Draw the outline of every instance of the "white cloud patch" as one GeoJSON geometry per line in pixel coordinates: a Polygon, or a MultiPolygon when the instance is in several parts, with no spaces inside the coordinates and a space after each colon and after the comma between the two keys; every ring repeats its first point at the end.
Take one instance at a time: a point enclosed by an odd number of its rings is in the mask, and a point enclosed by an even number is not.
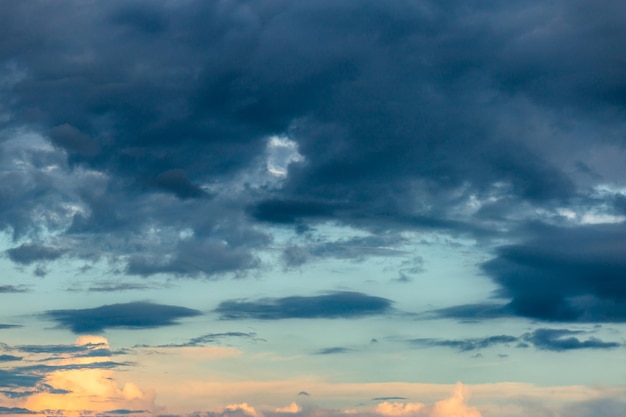
{"type": "Polygon", "coordinates": [[[300,162],[304,162],[304,157],[298,151],[298,147],[297,143],[286,136],[271,136],[268,141],[266,150],[267,154],[267,168],[268,172],[277,177],[283,178],[287,176],[288,168],[291,163],[300,162]]]}

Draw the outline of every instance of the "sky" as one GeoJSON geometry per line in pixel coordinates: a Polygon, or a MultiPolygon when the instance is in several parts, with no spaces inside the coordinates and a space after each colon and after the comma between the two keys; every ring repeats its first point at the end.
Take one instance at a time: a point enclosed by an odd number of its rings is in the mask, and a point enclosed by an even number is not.
{"type": "Polygon", "coordinates": [[[0,416],[176,417],[622,417],[626,404],[626,64],[626,2],[615,0],[331,0],[11,0],[0,2],[0,416]]]}

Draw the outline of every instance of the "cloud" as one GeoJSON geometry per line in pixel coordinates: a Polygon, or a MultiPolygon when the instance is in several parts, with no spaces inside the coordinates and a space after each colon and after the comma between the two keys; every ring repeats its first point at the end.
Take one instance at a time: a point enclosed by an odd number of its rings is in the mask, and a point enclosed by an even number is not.
{"type": "Polygon", "coordinates": [[[565,406],[562,412],[561,416],[582,417],[618,417],[622,415],[626,402],[620,399],[612,398],[601,398],[592,400],[579,402],[565,406]]]}
{"type": "MultiPolygon", "coordinates": [[[[0,167],[0,228],[20,239],[38,238],[38,249],[26,246],[11,256],[18,262],[54,261],[57,254],[84,262],[107,258],[127,264],[126,273],[145,276],[163,273],[189,277],[218,276],[258,269],[276,225],[303,228],[326,222],[352,227],[378,235],[425,229],[450,234],[493,235],[522,220],[538,220],[562,208],[578,211],[591,207],[606,210],[616,196],[591,197],[595,186],[607,183],[623,184],[624,170],[619,164],[604,164],[604,157],[623,160],[623,151],[611,138],[623,131],[622,119],[611,111],[624,103],[620,78],[613,69],[620,66],[621,6],[608,2],[596,11],[565,2],[546,5],[535,1],[508,6],[486,2],[467,8],[455,0],[450,8],[434,1],[419,3],[301,1],[296,4],[266,0],[226,5],[191,1],[146,6],[140,1],[95,4],[90,9],[73,0],[62,0],[64,8],[54,9],[45,4],[2,6],[2,36],[9,41],[0,48],[3,105],[0,167]],[[557,29],[539,34],[535,28],[549,26],[554,15],[564,19],[557,29]],[[583,37],[580,21],[584,19],[589,28],[583,37]],[[276,156],[278,143],[289,156],[276,156]]],[[[343,246],[343,256],[355,258],[380,255],[380,250],[343,246]]],[[[286,253],[296,267],[303,258],[286,253]]]]}
{"type": "Polygon", "coordinates": [[[23,327],[20,325],[4,324],[0,324],[0,329],[5,329],[18,328],[23,327]]]}
{"type": "Polygon", "coordinates": [[[327,355],[336,354],[347,353],[352,351],[353,350],[348,348],[342,347],[329,347],[331,348],[327,348],[321,349],[315,352],[316,355],[327,355]]]}
{"type": "Polygon", "coordinates": [[[234,300],[221,302],[214,311],[220,314],[220,318],[231,320],[249,318],[267,320],[274,320],[294,318],[356,318],[366,316],[383,314],[391,310],[391,301],[384,298],[372,296],[356,292],[336,292],[325,295],[313,296],[296,296],[274,299],[263,299],[255,301],[242,301],[234,300]]]}
{"type": "Polygon", "coordinates": [[[87,309],[63,310],[52,310],[45,313],[45,317],[58,323],[60,327],[67,327],[75,333],[84,333],[101,332],[108,328],[150,328],[174,325],[177,319],[201,315],[199,311],[183,307],[157,304],[146,302],[130,302],[132,303],[107,305],[95,308],[87,309]]]}
{"type": "Polygon", "coordinates": [[[404,400],[408,399],[405,397],[393,396],[390,396],[386,397],[380,397],[372,398],[372,401],[387,401],[400,400],[404,400]]]}
{"type": "Polygon", "coordinates": [[[447,347],[456,349],[462,352],[466,352],[489,348],[500,345],[503,346],[527,347],[529,342],[538,350],[562,351],[584,349],[611,349],[623,346],[619,343],[615,342],[606,342],[594,337],[584,341],[579,340],[575,335],[588,333],[580,330],[558,329],[539,328],[518,337],[509,335],[500,335],[481,338],[453,339],[442,339],[424,338],[408,339],[404,341],[414,346],[425,347],[447,347]]]}
{"type": "Polygon", "coordinates": [[[13,262],[24,265],[29,265],[35,262],[44,261],[49,261],[57,259],[63,255],[64,251],[60,249],[33,244],[23,244],[18,247],[5,251],[13,262]]]}
{"type": "Polygon", "coordinates": [[[166,191],[172,192],[176,196],[181,199],[208,197],[207,193],[198,186],[192,183],[187,177],[184,171],[179,169],[172,169],[161,173],[156,177],[155,182],[156,186],[166,191]]]}
{"type": "Polygon", "coordinates": [[[511,301],[499,311],[507,314],[551,321],[576,322],[600,322],[609,321],[620,322],[626,320],[626,308],[621,301],[626,295],[626,288],[621,277],[626,273],[626,228],[623,224],[613,225],[584,225],[570,228],[546,227],[532,233],[540,235],[522,244],[510,245],[499,248],[497,257],[483,264],[483,269],[500,287],[499,294],[503,297],[512,297],[511,301]]]}
{"type": "MultiPolygon", "coordinates": [[[[265,341],[265,339],[259,338],[255,332],[227,332],[225,333],[213,333],[191,338],[186,342],[178,344],[171,344],[156,346],[163,348],[173,348],[196,347],[202,347],[211,344],[222,344],[224,340],[235,339],[243,339],[253,341],[265,341]]],[[[140,346],[144,348],[149,346],[140,346]]]]}
{"type": "Polygon", "coordinates": [[[429,347],[434,346],[449,347],[457,349],[462,352],[483,349],[498,345],[508,345],[517,342],[520,338],[508,335],[500,335],[483,338],[472,338],[460,340],[447,340],[423,338],[411,339],[406,341],[412,345],[429,347]]]}
{"type": "Polygon", "coordinates": [[[75,127],[67,123],[51,128],[48,134],[52,143],[66,150],[71,153],[76,153],[86,157],[93,156],[99,153],[100,147],[96,140],[81,132],[75,127]]]}
{"type": "Polygon", "coordinates": [[[100,284],[88,287],[87,291],[92,292],[115,292],[137,290],[146,290],[151,289],[156,287],[150,284],[140,283],[121,283],[109,282],[105,282],[100,284]]]}
{"type": "Polygon", "coordinates": [[[393,417],[411,415],[415,415],[426,407],[423,403],[404,403],[394,402],[392,403],[385,401],[379,404],[375,409],[375,413],[385,416],[393,417]]]}
{"type": "Polygon", "coordinates": [[[0,362],[4,362],[19,361],[23,358],[22,357],[11,355],[5,354],[1,354],[0,357],[0,362]]]}
{"type": "Polygon", "coordinates": [[[429,417],[451,417],[461,415],[465,417],[481,417],[481,413],[477,408],[467,405],[466,401],[469,397],[469,390],[461,383],[458,382],[451,397],[447,399],[435,403],[434,407],[429,417]]]}
{"type": "Polygon", "coordinates": [[[298,413],[302,411],[302,407],[297,404],[297,403],[293,402],[287,406],[284,407],[280,407],[275,410],[276,413],[280,413],[293,414],[298,413]]]}
{"type": "Polygon", "coordinates": [[[133,415],[156,411],[154,403],[154,393],[146,393],[131,381],[120,385],[116,380],[115,369],[129,365],[110,361],[109,341],[100,336],[85,335],[80,337],[71,345],[59,345],[43,346],[38,349],[31,346],[14,346],[9,348],[21,353],[24,357],[22,361],[5,370],[0,370],[0,386],[6,389],[0,393],[4,405],[31,410],[30,414],[58,414],[63,415],[104,413],[102,415],[133,415]],[[26,361],[37,365],[22,366],[26,361]],[[100,354],[103,349],[109,351],[107,355],[100,354]],[[48,364],[41,365],[42,360],[48,364]]]}
{"type": "Polygon", "coordinates": [[[14,407],[6,407],[0,406],[0,414],[21,415],[36,414],[36,413],[30,410],[24,408],[14,407]]]}
{"type": "Polygon", "coordinates": [[[583,341],[574,336],[586,333],[582,331],[576,331],[564,329],[556,329],[540,328],[524,335],[523,339],[533,344],[537,349],[561,352],[562,351],[585,349],[614,349],[623,345],[613,342],[605,342],[597,338],[593,337],[583,341]]]}
{"type": "Polygon", "coordinates": [[[42,380],[42,376],[22,371],[23,370],[18,369],[10,370],[0,369],[0,387],[5,388],[14,388],[16,387],[21,388],[26,387],[28,388],[33,387],[42,380]]]}
{"type": "Polygon", "coordinates": [[[159,256],[134,255],[129,260],[127,270],[128,274],[147,276],[159,273],[168,273],[183,276],[192,276],[200,274],[214,275],[230,272],[242,272],[257,267],[260,261],[245,248],[241,247],[233,247],[223,241],[210,241],[191,238],[180,242],[176,248],[174,255],[164,259],[159,256]]]}
{"type": "Polygon", "coordinates": [[[0,285],[0,293],[19,293],[28,292],[28,291],[24,286],[6,285],[0,285]]]}

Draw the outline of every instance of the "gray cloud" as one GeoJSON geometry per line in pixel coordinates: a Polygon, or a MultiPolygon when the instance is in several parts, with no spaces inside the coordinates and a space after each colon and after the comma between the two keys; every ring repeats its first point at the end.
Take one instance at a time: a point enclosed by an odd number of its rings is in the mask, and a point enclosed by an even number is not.
{"type": "Polygon", "coordinates": [[[37,414],[36,412],[23,408],[15,407],[6,407],[0,406],[0,414],[18,415],[22,415],[37,414]]]}
{"type": "Polygon", "coordinates": [[[315,352],[316,355],[325,355],[338,354],[347,353],[352,351],[353,350],[345,347],[329,347],[331,348],[327,348],[321,349],[315,352]]]}
{"type": "Polygon", "coordinates": [[[420,338],[407,340],[408,343],[417,346],[432,347],[434,346],[449,347],[456,349],[463,352],[483,349],[498,345],[509,345],[517,342],[520,338],[508,335],[500,335],[483,338],[473,338],[458,340],[448,340],[424,338],[420,338]]]}
{"type": "Polygon", "coordinates": [[[0,293],[21,293],[28,292],[28,291],[24,286],[6,285],[0,285],[0,293]]]}
{"type": "Polygon", "coordinates": [[[580,330],[539,328],[518,337],[509,335],[500,335],[481,338],[451,339],[417,338],[404,340],[404,342],[420,347],[447,347],[455,349],[461,352],[465,352],[479,350],[501,345],[502,346],[508,346],[512,345],[518,348],[524,348],[529,346],[529,344],[540,350],[545,350],[559,352],[583,349],[611,349],[623,346],[619,343],[615,342],[607,342],[594,337],[582,341],[576,336],[588,333],[580,330]]]}
{"type": "Polygon", "coordinates": [[[69,152],[79,154],[85,156],[95,156],[99,151],[99,145],[97,141],[81,132],[75,127],[65,123],[51,129],[48,134],[52,143],[65,149],[69,152]]]}
{"type": "Polygon", "coordinates": [[[387,397],[380,397],[372,398],[371,402],[372,401],[400,401],[407,400],[407,398],[406,397],[394,396],[391,396],[387,397]]]}
{"type": "MultiPolygon", "coordinates": [[[[498,287],[495,301],[447,308],[433,314],[467,320],[514,316],[553,322],[625,322],[626,233],[622,223],[578,227],[559,213],[614,215],[626,214],[623,189],[626,174],[623,111],[626,102],[621,47],[626,34],[623,4],[611,0],[594,7],[581,2],[467,2],[350,0],[339,3],[328,0],[145,3],[141,1],[84,3],[73,0],[60,0],[53,6],[45,2],[3,2],[0,12],[0,86],[0,230],[11,234],[16,246],[5,253],[16,265],[34,265],[34,275],[46,275],[42,264],[69,257],[87,264],[106,259],[126,274],[152,278],[160,274],[190,277],[242,276],[263,267],[275,227],[298,231],[301,239],[279,249],[286,267],[299,267],[314,259],[354,260],[399,254],[408,232],[416,230],[468,236],[483,244],[493,237],[506,242],[482,268],[498,287]],[[268,137],[281,134],[293,140],[304,162],[288,164],[281,180],[266,172],[268,137]],[[323,223],[351,227],[370,234],[365,238],[323,240],[315,227],[323,223]],[[538,221],[568,226],[547,228],[517,227],[538,221]],[[616,189],[602,194],[597,189],[608,184],[616,189]]],[[[391,301],[354,292],[320,296],[222,302],[216,310],[225,319],[252,318],[265,319],[358,317],[389,312],[391,301]]],[[[129,304],[88,309],[51,311],[46,316],[74,332],[101,331],[113,327],[153,328],[198,313],[129,304]]],[[[111,292],[149,288],[147,284],[123,283],[86,286],[92,292],[111,292]]],[[[422,268],[418,262],[398,268],[398,281],[406,282],[422,268]]],[[[453,340],[456,349],[477,349],[488,340],[453,340]]],[[[1,286],[1,293],[23,291],[20,286],[1,286]]]]}
{"type": "Polygon", "coordinates": [[[0,387],[4,388],[25,387],[34,387],[37,383],[43,379],[43,377],[39,375],[34,374],[25,372],[19,369],[10,370],[6,370],[0,369],[0,387]]]}
{"type": "Polygon", "coordinates": [[[108,328],[130,328],[139,329],[175,325],[177,319],[201,315],[199,311],[183,307],[157,304],[146,302],[131,302],[131,303],[107,305],[95,308],[87,309],[63,310],[52,310],[45,313],[45,317],[58,323],[60,327],[65,327],[76,333],[84,333],[101,332],[108,328]]]}
{"type": "Polygon", "coordinates": [[[626,403],[622,400],[613,398],[602,398],[593,400],[578,402],[565,406],[562,415],[574,417],[618,417],[622,415],[626,403]]]}
{"type": "Polygon", "coordinates": [[[93,292],[115,292],[137,290],[146,290],[154,288],[154,286],[149,284],[143,283],[124,283],[106,282],[98,285],[90,286],[86,291],[93,292]]]}
{"type": "Polygon", "coordinates": [[[0,357],[0,362],[4,362],[19,361],[23,358],[22,357],[11,355],[5,354],[1,354],[0,357]]]}
{"type": "Polygon", "coordinates": [[[583,341],[575,336],[586,333],[582,331],[576,331],[564,329],[557,329],[539,328],[530,333],[524,335],[523,339],[533,344],[537,349],[555,351],[562,351],[584,349],[610,349],[620,347],[621,344],[613,342],[605,342],[599,339],[593,337],[583,341]]]}
{"type": "Polygon", "coordinates": [[[198,186],[192,183],[187,177],[184,171],[179,169],[170,169],[158,175],[155,180],[155,185],[163,190],[171,192],[179,198],[182,199],[193,198],[208,197],[207,193],[198,186]]]}
{"type": "Polygon", "coordinates": [[[63,255],[64,251],[58,248],[48,247],[36,244],[23,244],[18,247],[7,250],[6,252],[11,260],[16,263],[27,265],[40,261],[48,261],[57,259],[63,255]]]}
{"type": "Polygon", "coordinates": [[[496,258],[483,264],[483,269],[501,287],[500,296],[513,298],[505,307],[510,314],[552,321],[626,321],[626,308],[621,301],[626,295],[626,285],[621,277],[626,273],[626,228],[622,225],[596,225],[571,228],[551,228],[541,231],[541,237],[536,237],[523,243],[500,248],[496,258]]]}
{"type": "Polygon", "coordinates": [[[222,302],[214,311],[220,314],[220,318],[230,320],[252,318],[252,319],[275,320],[294,318],[304,318],[308,319],[321,318],[355,318],[367,316],[384,314],[391,311],[391,301],[384,298],[372,296],[356,292],[336,292],[325,295],[313,296],[296,296],[273,299],[262,299],[255,301],[246,301],[234,300],[222,302]]]}

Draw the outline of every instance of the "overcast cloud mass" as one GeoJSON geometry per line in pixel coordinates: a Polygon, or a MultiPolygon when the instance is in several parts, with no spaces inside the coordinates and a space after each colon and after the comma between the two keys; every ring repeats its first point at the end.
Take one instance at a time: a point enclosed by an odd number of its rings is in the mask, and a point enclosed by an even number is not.
{"type": "Polygon", "coordinates": [[[94,416],[147,415],[226,417],[334,416],[348,412],[367,417],[525,416],[529,415],[618,417],[626,399],[624,355],[626,312],[626,67],[623,54],[626,31],[626,4],[616,0],[481,1],[377,0],[127,0],[2,1],[0,12],[0,415],[87,413],[94,416]],[[525,384],[526,400],[507,384],[525,384]],[[551,387],[561,393],[552,399],[537,387],[551,387]]]}

